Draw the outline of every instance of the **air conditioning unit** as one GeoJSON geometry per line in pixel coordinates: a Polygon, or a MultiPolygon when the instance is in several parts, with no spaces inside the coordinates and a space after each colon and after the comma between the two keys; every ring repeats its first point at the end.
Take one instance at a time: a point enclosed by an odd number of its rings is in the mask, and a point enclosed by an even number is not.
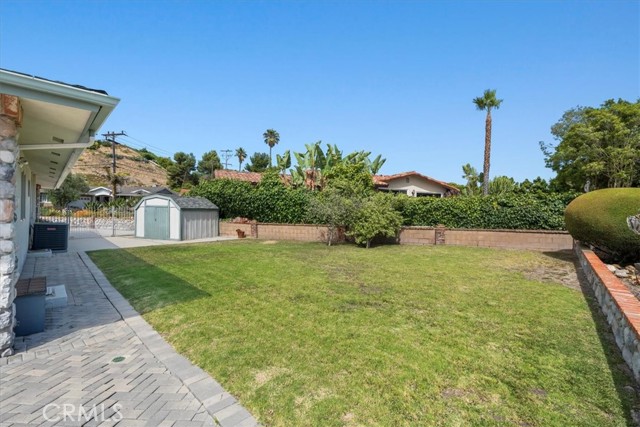
{"type": "Polygon", "coordinates": [[[32,250],[49,249],[53,251],[67,251],[68,246],[69,224],[63,223],[35,223],[33,237],[32,250]]]}

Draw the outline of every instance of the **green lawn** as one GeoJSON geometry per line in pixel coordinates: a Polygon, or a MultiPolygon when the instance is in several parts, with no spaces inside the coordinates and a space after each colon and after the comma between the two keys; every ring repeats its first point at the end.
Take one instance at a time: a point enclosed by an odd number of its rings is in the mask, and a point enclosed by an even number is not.
{"type": "Polygon", "coordinates": [[[640,405],[632,381],[601,315],[592,318],[593,302],[579,291],[547,279],[543,282],[531,278],[531,272],[549,272],[568,267],[568,261],[535,252],[435,246],[427,247],[383,246],[367,250],[348,245],[327,248],[321,244],[247,241],[101,251],[89,254],[111,282],[178,351],[211,374],[265,425],[370,426],[432,425],[449,426],[484,425],[545,426],[618,426],[632,424],[631,411],[640,405]]]}

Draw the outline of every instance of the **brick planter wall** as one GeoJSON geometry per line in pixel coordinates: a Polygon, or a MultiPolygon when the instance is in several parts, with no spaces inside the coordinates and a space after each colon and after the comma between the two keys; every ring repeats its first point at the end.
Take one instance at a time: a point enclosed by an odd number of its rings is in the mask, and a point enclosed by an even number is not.
{"type": "Polygon", "coordinates": [[[325,241],[327,233],[327,227],[315,225],[294,225],[272,224],[268,224],[258,223],[258,238],[264,239],[277,240],[313,241],[325,241]]]}
{"type": "MultiPolygon", "coordinates": [[[[402,245],[430,245],[439,244],[537,250],[546,251],[571,250],[573,242],[571,236],[565,231],[529,230],[488,230],[466,229],[449,229],[442,227],[403,227],[399,234],[398,242],[402,245]]],[[[236,223],[221,221],[219,229],[221,236],[237,236],[237,229],[244,230],[246,237],[274,240],[326,241],[327,226],[303,224],[236,223]]],[[[342,235],[340,241],[345,241],[342,235]]]]}
{"type": "Polygon", "coordinates": [[[592,251],[584,248],[577,241],[574,250],[577,256],[588,281],[594,292],[601,309],[612,329],[616,342],[622,353],[623,358],[632,370],[636,381],[640,381],[640,302],[626,287],[623,283],[608,270],[606,266],[592,251]]]}
{"type": "Polygon", "coordinates": [[[237,236],[237,230],[239,229],[245,232],[246,237],[252,237],[251,230],[251,224],[247,223],[236,223],[226,222],[220,221],[219,226],[219,232],[220,236],[237,236]]]}
{"type": "MultiPolygon", "coordinates": [[[[272,240],[314,241],[322,242],[326,241],[327,226],[300,224],[284,224],[262,223],[253,224],[247,223],[234,223],[221,221],[219,229],[221,236],[237,236],[237,228],[245,232],[246,237],[251,237],[272,240]]],[[[341,242],[345,236],[341,236],[341,242]]]]}
{"type": "Polygon", "coordinates": [[[547,251],[568,250],[572,249],[573,240],[569,234],[565,231],[531,230],[493,230],[471,229],[456,229],[425,227],[403,227],[400,233],[399,240],[400,244],[414,245],[437,244],[502,248],[523,249],[547,251]]]}

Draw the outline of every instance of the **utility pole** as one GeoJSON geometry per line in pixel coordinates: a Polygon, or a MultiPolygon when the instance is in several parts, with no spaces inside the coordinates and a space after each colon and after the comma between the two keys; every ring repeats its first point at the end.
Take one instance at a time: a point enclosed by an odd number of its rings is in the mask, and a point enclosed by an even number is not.
{"type": "Polygon", "coordinates": [[[221,152],[224,158],[224,161],[225,169],[228,169],[228,160],[231,156],[231,154],[233,151],[234,150],[226,149],[225,150],[221,150],[221,152]]]}
{"type": "MultiPolygon", "coordinates": [[[[104,134],[102,134],[106,139],[107,141],[111,142],[112,152],[112,171],[115,176],[116,173],[116,156],[115,145],[118,143],[115,141],[115,137],[120,136],[127,136],[126,131],[122,131],[117,133],[113,132],[108,132],[104,134]]],[[[113,195],[114,201],[115,199],[115,190],[113,195]]]]}
{"type": "MultiPolygon", "coordinates": [[[[122,131],[117,133],[113,132],[109,132],[102,134],[107,140],[111,142],[112,152],[112,181],[112,198],[113,202],[115,202],[117,186],[116,181],[116,154],[115,147],[116,143],[115,138],[117,136],[126,136],[126,132],[122,131]]],[[[111,207],[112,227],[112,237],[115,237],[115,204],[111,207]]]]}

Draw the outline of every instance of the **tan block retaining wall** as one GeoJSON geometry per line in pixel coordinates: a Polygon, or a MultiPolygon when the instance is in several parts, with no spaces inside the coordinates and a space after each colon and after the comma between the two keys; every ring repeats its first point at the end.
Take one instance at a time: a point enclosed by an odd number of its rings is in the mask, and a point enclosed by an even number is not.
{"type": "Polygon", "coordinates": [[[529,230],[493,230],[471,229],[454,229],[427,227],[403,227],[400,233],[399,240],[400,244],[413,245],[428,245],[437,244],[502,248],[524,249],[545,251],[572,250],[573,240],[569,234],[565,231],[529,230]]]}
{"type": "MultiPolygon", "coordinates": [[[[531,230],[494,230],[452,229],[428,227],[402,227],[399,236],[399,243],[403,245],[427,245],[440,244],[504,248],[525,249],[547,251],[568,250],[572,249],[573,240],[567,232],[563,231],[531,230]]],[[[247,237],[276,240],[324,241],[328,227],[315,225],[254,223],[252,231],[252,223],[235,223],[220,221],[220,236],[237,236],[237,229],[244,231],[247,237]]]]}
{"type": "Polygon", "coordinates": [[[595,294],[597,300],[614,334],[616,343],[622,352],[622,356],[633,372],[636,381],[640,381],[640,302],[626,287],[619,279],[608,270],[606,266],[592,251],[584,248],[577,241],[574,249],[587,279],[595,294]]]}

